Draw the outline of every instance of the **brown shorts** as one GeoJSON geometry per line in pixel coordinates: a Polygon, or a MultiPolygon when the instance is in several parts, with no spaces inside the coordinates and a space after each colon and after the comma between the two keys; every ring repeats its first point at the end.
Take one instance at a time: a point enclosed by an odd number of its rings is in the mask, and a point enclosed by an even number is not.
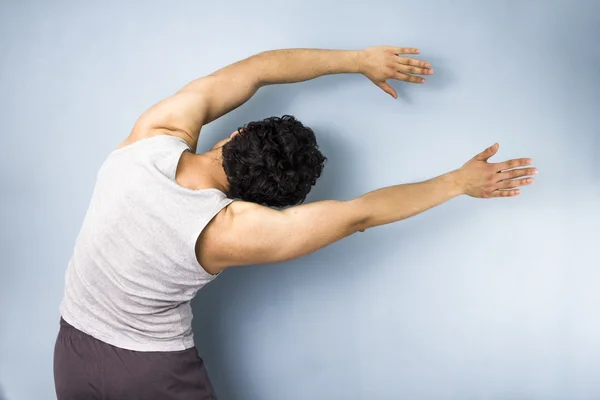
{"type": "Polygon", "coordinates": [[[59,334],[56,341],[54,355],[54,370],[55,386],[58,400],[91,400],[95,399],[110,400],[116,399],[173,400],[216,400],[215,394],[202,359],[198,355],[195,347],[181,351],[171,352],[141,352],[122,349],[103,342],[74,328],[61,318],[59,334]]]}

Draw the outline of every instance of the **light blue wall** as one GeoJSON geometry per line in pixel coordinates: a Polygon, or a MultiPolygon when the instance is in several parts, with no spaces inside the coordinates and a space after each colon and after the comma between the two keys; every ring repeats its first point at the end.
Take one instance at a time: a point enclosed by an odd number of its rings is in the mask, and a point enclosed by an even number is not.
{"type": "Polygon", "coordinates": [[[222,400],[551,399],[599,399],[600,395],[600,265],[598,250],[600,235],[600,74],[600,1],[558,1],[364,1],[308,0],[289,2],[235,0],[227,2],[111,2],[5,1],[0,4],[0,166],[1,170],[0,385],[6,399],[53,399],[52,356],[65,269],[88,203],[98,168],[106,155],[126,136],[140,112],[187,82],[234,61],[266,49],[286,47],[356,48],[379,44],[418,46],[437,72],[425,86],[395,84],[401,96],[396,102],[360,76],[331,77],[293,86],[264,89],[247,105],[204,129],[200,151],[250,119],[290,112],[314,128],[330,163],[310,199],[348,199],[378,187],[426,179],[456,168],[496,140],[501,145],[498,159],[532,157],[540,171],[536,184],[514,199],[480,200],[463,197],[410,220],[359,234],[308,257],[288,264],[229,270],[200,293],[195,304],[197,343],[222,400]]]}

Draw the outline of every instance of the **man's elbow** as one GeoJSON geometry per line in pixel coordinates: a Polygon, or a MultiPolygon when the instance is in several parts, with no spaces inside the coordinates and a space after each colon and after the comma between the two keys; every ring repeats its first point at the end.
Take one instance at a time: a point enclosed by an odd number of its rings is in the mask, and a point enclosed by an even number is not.
{"type": "Polygon", "coordinates": [[[350,217],[348,220],[348,226],[347,228],[351,234],[358,232],[363,232],[367,229],[372,227],[372,220],[367,206],[361,197],[356,199],[344,202],[349,209],[349,213],[350,217]]]}

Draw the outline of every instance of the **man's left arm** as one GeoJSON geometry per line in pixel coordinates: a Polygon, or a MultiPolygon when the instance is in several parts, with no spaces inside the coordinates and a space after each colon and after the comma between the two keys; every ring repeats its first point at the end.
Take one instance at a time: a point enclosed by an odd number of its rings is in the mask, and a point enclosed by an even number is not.
{"type": "Polygon", "coordinates": [[[123,145],[130,144],[140,139],[161,134],[167,134],[183,137],[195,150],[201,127],[242,105],[254,95],[260,87],[268,85],[300,82],[331,74],[350,73],[362,73],[385,92],[397,99],[397,94],[386,80],[393,79],[416,83],[424,83],[424,79],[413,74],[426,75],[433,73],[429,63],[401,55],[403,54],[419,54],[418,48],[373,47],[358,51],[303,49],[276,50],[263,52],[223,68],[207,76],[191,82],[175,94],[158,103],[145,112],[137,122],[130,136],[123,145]]]}

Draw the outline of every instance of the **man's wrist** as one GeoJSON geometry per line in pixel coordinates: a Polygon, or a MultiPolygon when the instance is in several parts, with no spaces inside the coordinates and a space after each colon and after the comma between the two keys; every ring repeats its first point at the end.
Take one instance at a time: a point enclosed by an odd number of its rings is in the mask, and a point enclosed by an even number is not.
{"type": "Polygon", "coordinates": [[[352,51],[353,65],[352,63],[353,67],[352,73],[357,73],[364,74],[365,70],[365,58],[366,53],[362,50],[354,50],[356,51],[352,51]]]}
{"type": "Polygon", "coordinates": [[[446,178],[447,178],[451,185],[452,194],[456,196],[462,195],[466,193],[465,188],[464,182],[462,178],[462,174],[460,170],[455,170],[446,174],[446,178]]]}

